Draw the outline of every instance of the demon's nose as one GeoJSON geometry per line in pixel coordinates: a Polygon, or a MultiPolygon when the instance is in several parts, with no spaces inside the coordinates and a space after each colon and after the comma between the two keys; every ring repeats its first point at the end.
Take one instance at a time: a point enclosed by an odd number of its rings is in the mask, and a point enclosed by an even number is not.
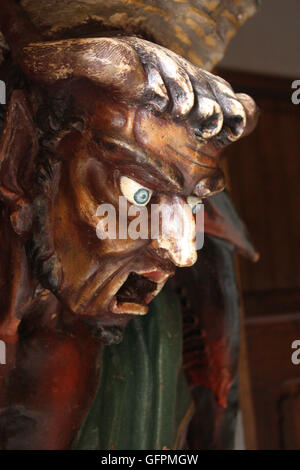
{"type": "Polygon", "coordinates": [[[168,197],[164,196],[156,207],[160,215],[160,224],[158,236],[153,245],[167,252],[168,257],[176,266],[183,267],[191,266],[197,261],[196,240],[196,225],[194,216],[190,207],[183,197],[177,196],[168,197]]]}

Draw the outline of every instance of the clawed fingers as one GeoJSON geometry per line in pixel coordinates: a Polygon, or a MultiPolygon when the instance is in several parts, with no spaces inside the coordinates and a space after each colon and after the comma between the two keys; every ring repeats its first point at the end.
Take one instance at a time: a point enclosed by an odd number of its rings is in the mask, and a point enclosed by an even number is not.
{"type": "Polygon", "coordinates": [[[223,115],[222,110],[220,106],[214,99],[208,98],[204,96],[199,96],[193,112],[191,123],[195,131],[195,135],[204,141],[210,139],[215,136],[219,134],[223,126],[223,115]]]}
{"type": "MultiPolygon", "coordinates": [[[[239,139],[244,134],[247,123],[247,114],[245,108],[246,97],[242,102],[234,92],[229,84],[223,79],[205,71],[195,68],[193,83],[195,92],[197,96],[198,107],[193,110],[193,123],[197,117],[201,132],[200,136],[204,140],[214,138],[218,145],[224,146],[239,139]],[[203,81],[206,82],[204,87],[203,81]]],[[[249,98],[253,104],[255,103],[249,98]]]]}
{"type": "Polygon", "coordinates": [[[155,44],[136,38],[126,38],[126,42],[132,46],[142,62],[147,78],[147,83],[144,98],[152,109],[159,113],[168,112],[175,119],[186,119],[197,137],[203,142],[213,139],[217,146],[225,146],[250,132],[255,126],[257,119],[257,109],[253,100],[245,94],[235,94],[230,85],[223,79],[201,69],[169,50],[155,44]]]}
{"type": "Polygon", "coordinates": [[[127,38],[126,41],[129,42],[138,54],[147,74],[148,83],[145,92],[146,97],[151,97],[148,104],[152,105],[155,110],[165,110],[167,103],[169,106],[169,111],[174,118],[183,118],[190,112],[194,104],[194,94],[192,85],[188,74],[182,66],[180,62],[180,57],[165,48],[137,38],[127,38]],[[168,103],[165,101],[166,96],[168,103]]]}
{"type": "Polygon", "coordinates": [[[236,94],[236,96],[243,106],[246,114],[246,125],[244,131],[243,136],[245,136],[251,133],[254,129],[256,127],[259,116],[259,109],[256,104],[254,100],[248,95],[247,94],[239,93],[240,94],[236,94]]]}
{"type": "Polygon", "coordinates": [[[208,78],[209,84],[214,95],[217,101],[221,106],[224,118],[223,135],[223,139],[225,133],[225,139],[227,138],[229,142],[233,142],[239,139],[244,132],[246,125],[246,113],[242,103],[238,99],[231,87],[226,81],[209,73],[205,72],[208,78]]]}
{"type": "Polygon", "coordinates": [[[144,65],[147,75],[148,81],[148,85],[147,90],[145,94],[145,98],[149,103],[153,110],[159,113],[163,113],[167,108],[169,104],[169,98],[168,93],[161,75],[155,66],[152,63],[144,65]]]}

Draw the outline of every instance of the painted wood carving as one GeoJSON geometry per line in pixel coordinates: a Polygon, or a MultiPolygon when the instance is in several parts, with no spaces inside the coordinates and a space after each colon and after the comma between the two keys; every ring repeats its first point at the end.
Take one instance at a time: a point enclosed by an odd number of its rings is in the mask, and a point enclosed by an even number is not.
{"type": "MultiPolygon", "coordinates": [[[[158,378],[155,360],[169,328],[181,337],[174,347],[174,367],[178,365],[194,404],[189,409],[184,428],[173,422],[174,430],[162,432],[161,419],[150,429],[157,438],[146,441],[147,425],[134,435],[135,441],[119,440],[114,448],[180,447],[203,448],[229,446],[226,433],[234,421],[226,413],[235,382],[238,340],[238,305],[231,246],[255,260],[256,255],[228,198],[222,191],[225,184],[219,161],[222,149],[253,130],[257,117],[255,104],[249,96],[235,93],[228,83],[199,66],[210,68],[220,57],[229,39],[240,24],[254,12],[256,2],[171,1],[53,2],[24,1],[20,7],[17,2],[0,0],[0,24],[6,46],[0,77],[7,83],[9,102],[3,110],[0,149],[1,242],[0,249],[0,337],[7,346],[7,364],[0,368],[0,449],[65,449],[73,447],[77,435],[77,448],[108,448],[101,425],[112,426],[114,404],[108,391],[118,389],[113,371],[118,361],[125,374],[131,367],[132,343],[142,359],[141,337],[151,353],[135,374],[141,378],[138,386],[148,388],[151,374],[145,375],[145,363],[151,362],[158,378]],[[127,229],[134,216],[134,209],[153,207],[167,211],[170,223],[158,236],[131,237],[127,229]],[[156,305],[156,320],[145,320],[149,307],[177,268],[192,267],[177,274],[171,283],[182,301],[178,323],[171,319],[163,325],[158,312],[169,310],[172,301],[156,305]],[[205,203],[205,231],[210,236],[197,260],[195,214],[200,203],[205,203]],[[98,211],[101,204],[114,208],[116,237],[101,237],[107,228],[107,219],[98,211]],[[100,436],[94,445],[87,439],[90,425],[100,436]],[[101,378],[92,418],[86,417],[95,398],[101,370],[101,378]],[[120,198],[129,214],[125,222],[121,217],[120,198]],[[177,237],[180,226],[185,228],[183,237],[177,237]],[[230,278],[230,290],[226,291],[226,281],[230,278]]],[[[166,345],[162,359],[167,364],[172,354],[166,345]]],[[[177,405],[175,395],[168,413],[173,413],[177,405]]],[[[155,409],[155,399],[147,412],[151,417],[155,409]]],[[[124,426],[122,437],[129,435],[124,426]]]]}

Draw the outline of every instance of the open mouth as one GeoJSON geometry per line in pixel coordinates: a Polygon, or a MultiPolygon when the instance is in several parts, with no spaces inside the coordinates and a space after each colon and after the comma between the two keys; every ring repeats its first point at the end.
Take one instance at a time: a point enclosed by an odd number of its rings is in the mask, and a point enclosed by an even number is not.
{"type": "Polygon", "coordinates": [[[112,313],[121,314],[144,315],[148,312],[148,305],[151,301],[160,291],[168,278],[171,275],[160,271],[150,271],[152,272],[139,273],[131,272],[124,283],[113,298],[110,309],[112,313]]]}

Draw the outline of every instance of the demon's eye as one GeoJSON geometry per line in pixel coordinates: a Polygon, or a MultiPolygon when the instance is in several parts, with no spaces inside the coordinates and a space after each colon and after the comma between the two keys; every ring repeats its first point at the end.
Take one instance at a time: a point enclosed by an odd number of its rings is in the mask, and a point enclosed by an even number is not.
{"type": "Polygon", "coordinates": [[[135,205],[141,206],[145,206],[150,201],[153,191],[141,185],[135,181],[123,175],[120,180],[120,187],[123,194],[127,199],[130,202],[135,205]]]}
{"type": "Polygon", "coordinates": [[[192,210],[193,214],[195,214],[201,209],[202,205],[202,199],[199,198],[194,196],[189,196],[187,199],[187,201],[192,210]]]}

